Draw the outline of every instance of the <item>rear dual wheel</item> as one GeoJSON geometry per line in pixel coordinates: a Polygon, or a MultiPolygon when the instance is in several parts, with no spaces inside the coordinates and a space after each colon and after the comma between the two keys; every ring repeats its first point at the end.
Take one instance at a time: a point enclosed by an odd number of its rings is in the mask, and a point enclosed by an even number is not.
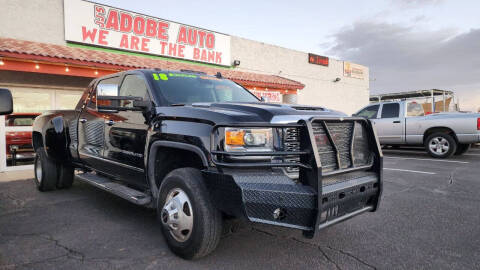
{"type": "Polygon", "coordinates": [[[65,164],[58,163],[48,157],[43,147],[39,147],[36,151],[35,161],[34,164],[35,180],[38,190],[43,191],[49,191],[53,190],[57,188],[59,189],[68,188],[72,186],[74,175],[74,168],[65,164]]]}

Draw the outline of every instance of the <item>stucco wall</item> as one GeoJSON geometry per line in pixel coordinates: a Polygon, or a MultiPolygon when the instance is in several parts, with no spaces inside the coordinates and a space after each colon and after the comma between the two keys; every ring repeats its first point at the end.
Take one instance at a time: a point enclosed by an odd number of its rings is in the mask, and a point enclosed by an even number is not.
{"type": "Polygon", "coordinates": [[[331,59],[328,67],[310,64],[308,62],[308,53],[297,51],[246,39],[232,36],[231,44],[232,50],[232,60],[240,60],[241,63],[237,70],[251,71],[277,75],[301,82],[307,86],[302,90],[298,91],[298,103],[302,104],[324,106],[328,108],[342,111],[349,114],[353,113],[369,103],[369,76],[367,67],[364,68],[365,76],[365,80],[343,77],[343,61],[331,59]],[[337,77],[341,79],[339,82],[333,82],[337,77]]]}
{"type": "MultiPolygon", "coordinates": [[[[368,68],[364,68],[365,80],[343,77],[343,61],[331,59],[329,67],[308,64],[308,53],[297,51],[246,39],[232,36],[231,40],[232,60],[241,60],[241,65],[236,69],[247,71],[278,75],[301,82],[307,86],[298,92],[298,103],[303,104],[323,106],[351,114],[368,103],[369,91],[368,68]],[[342,79],[334,84],[333,80],[337,77],[342,79]]],[[[6,37],[62,45],[66,45],[64,38],[63,0],[24,0],[20,1],[8,0],[0,0],[0,5],[4,11],[0,17],[0,37],[6,37]]]]}
{"type": "Polygon", "coordinates": [[[63,0],[0,0],[0,5],[2,12],[0,16],[0,37],[4,37],[48,43],[63,45],[67,44],[64,39],[63,0]]]}

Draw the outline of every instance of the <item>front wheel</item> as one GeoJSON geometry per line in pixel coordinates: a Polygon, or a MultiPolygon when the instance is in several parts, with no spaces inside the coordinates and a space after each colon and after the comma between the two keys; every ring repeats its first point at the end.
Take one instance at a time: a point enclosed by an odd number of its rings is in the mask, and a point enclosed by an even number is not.
{"type": "Polygon", "coordinates": [[[432,157],[439,158],[447,158],[452,156],[457,150],[457,144],[453,137],[446,133],[441,133],[439,132],[429,135],[425,142],[425,147],[427,151],[432,157]]]}
{"type": "Polygon", "coordinates": [[[193,168],[181,168],[171,172],[163,179],[160,189],[159,197],[157,201],[157,214],[162,226],[162,231],[167,242],[171,250],[177,255],[185,259],[194,259],[206,256],[214,250],[218,244],[222,233],[222,219],[220,211],[215,208],[209,195],[200,171],[193,168]]]}

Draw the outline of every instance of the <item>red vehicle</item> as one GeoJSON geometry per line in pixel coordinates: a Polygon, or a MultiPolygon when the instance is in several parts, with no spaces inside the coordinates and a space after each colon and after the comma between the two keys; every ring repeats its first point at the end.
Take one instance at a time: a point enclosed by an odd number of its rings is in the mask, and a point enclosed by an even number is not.
{"type": "MultiPolygon", "coordinates": [[[[32,131],[10,131],[6,133],[6,147],[7,161],[11,163],[12,166],[15,166],[17,161],[22,160],[33,160],[35,154],[32,145],[32,131]]],[[[14,114],[6,115],[6,126],[9,127],[28,126],[32,126],[35,119],[40,113],[16,113],[14,114]]]]}

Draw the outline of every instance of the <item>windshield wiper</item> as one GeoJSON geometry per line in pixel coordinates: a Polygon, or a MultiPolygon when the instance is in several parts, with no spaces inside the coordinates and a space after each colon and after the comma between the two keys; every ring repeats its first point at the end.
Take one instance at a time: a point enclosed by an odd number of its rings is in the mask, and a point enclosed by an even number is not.
{"type": "Polygon", "coordinates": [[[173,103],[175,104],[170,104],[170,106],[184,106],[187,104],[181,103],[173,103]]]}

